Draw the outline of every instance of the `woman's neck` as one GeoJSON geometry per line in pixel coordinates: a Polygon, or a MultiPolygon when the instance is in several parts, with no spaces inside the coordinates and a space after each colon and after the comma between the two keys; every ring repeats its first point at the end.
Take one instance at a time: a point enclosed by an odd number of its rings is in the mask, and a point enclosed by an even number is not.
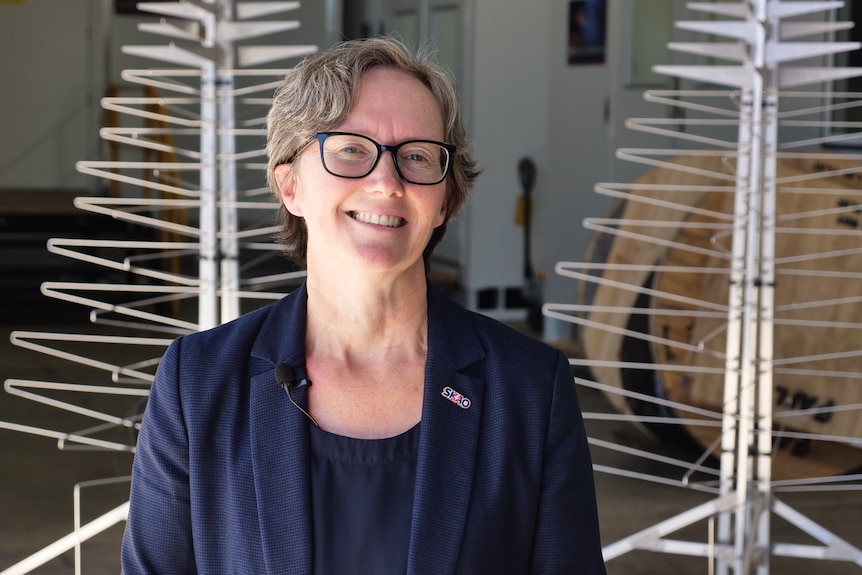
{"type": "Polygon", "coordinates": [[[368,274],[339,274],[335,277],[328,277],[310,268],[307,282],[308,292],[306,354],[343,355],[343,359],[360,358],[367,360],[397,357],[406,354],[424,353],[427,348],[427,287],[423,270],[414,270],[391,281],[368,274]]]}

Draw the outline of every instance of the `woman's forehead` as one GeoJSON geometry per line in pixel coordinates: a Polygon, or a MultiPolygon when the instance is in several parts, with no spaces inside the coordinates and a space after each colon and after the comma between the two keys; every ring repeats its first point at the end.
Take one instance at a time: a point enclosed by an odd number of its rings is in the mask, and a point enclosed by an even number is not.
{"type": "Polygon", "coordinates": [[[360,78],[354,102],[342,125],[337,128],[362,133],[362,129],[375,129],[384,132],[378,137],[383,137],[388,132],[401,138],[432,139],[443,139],[445,135],[442,108],[434,94],[420,79],[402,70],[392,67],[379,66],[365,72],[360,78]]]}

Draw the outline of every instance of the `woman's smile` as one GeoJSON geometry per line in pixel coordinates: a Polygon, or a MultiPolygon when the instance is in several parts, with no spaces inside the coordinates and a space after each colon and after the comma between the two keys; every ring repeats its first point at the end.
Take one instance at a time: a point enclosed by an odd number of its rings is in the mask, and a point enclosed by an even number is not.
{"type": "Polygon", "coordinates": [[[398,228],[406,225],[407,221],[401,217],[365,212],[349,211],[348,215],[355,220],[365,223],[390,228],[398,228]]]}

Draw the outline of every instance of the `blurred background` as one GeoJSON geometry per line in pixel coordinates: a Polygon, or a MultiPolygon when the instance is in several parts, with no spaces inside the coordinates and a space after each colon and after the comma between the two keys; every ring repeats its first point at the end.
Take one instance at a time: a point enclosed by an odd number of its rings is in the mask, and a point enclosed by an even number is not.
{"type": "MultiPolygon", "coordinates": [[[[535,315],[537,304],[578,302],[579,283],[554,273],[556,262],[579,261],[595,247],[593,234],[582,226],[583,217],[603,215],[613,208],[611,198],[594,194],[596,182],[630,182],[644,175],[646,166],[618,161],[617,148],[676,148],[675,140],[628,130],[626,119],[677,113],[643,100],[644,90],[697,88],[703,85],[653,73],[653,65],[706,63],[710,58],[669,52],[666,42],[703,40],[703,34],[673,30],[673,21],[693,18],[682,0],[303,0],[295,10],[271,18],[299,20],[301,27],[264,37],[265,44],[327,46],[340,39],[396,32],[415,47],[431,41],[457,81],[474,154],[483,170],[470,202],[435,253],[432,279],[468,307],[514,325],[563,348],[570,357],[580,355],[577,330],[570,322],[535,315]],[[529,184],[522,178],[525,159],[533,168],[529,184]]],[[[75,197],[124,197],[136,193],[131,184],[115,185],[75,170],[79,160],[140,159],[140,152],[102,141],[98,130],[121,121],[99,105],[104,96],[135,96],[140,88],[121,78],[122,70],[153,68],[152,60],[122,52],[122,46],[163,44],[166,40],[138,29],[160,21],[128,0],[0,0],[0,198],[0,377],[49,381],[97,381],[105,374],[12,345],[8,339],[13,330],[64,333],[92,332],[87,308],[41,295],[43,281],[125,282],[123,274],[47,252],[49,238],[151,238],[143,227],[74,208],[75,197]]],[[[56,440],[0,429],[0,571],[68,533],[73,528],[73,491],[80,485],[84,521],[126,501],[129,453],[57,448],[56,440]]],[[[704,495],[602,475],[598,484],[604,541],[608,543],[704,501],[704,495]]],[[[797,496],[792,503],[858,546],[859,497],[797,496]]],[[[68,430],[86,427],[86,419],[0,392],[0,420],[68,430]]],[[[609,573],[706,572],[706,560],[633,552],[609,564],[609,573]]],[[[613,442],[675,455],[683,449],[626,423],[588,422],[590,434],[613,442]]],[[[117,573],[121,524],[86,543],[85,573],[117,573]]],[[[779,573],[858,573],[847,565],[780,560],[773,567],[779,573]]],[[[85,407],[135,415],[142,407],[136,398],[87,398],[85,407]]],[[[74,559],[69,552],[33,572],[47,575],[74,572],[74,559]]],[[[618,454],[601,462],[659,474],[667,472],[655,464],[633,461],[618,454]]],[[[137,362],[136,350],[104,345],[97,351],[117,363],[137,362]]],[[[606,398],[594,389],[581,390],[585,410],[613,411],[606,398]]],[[[826,17],[852,21],[862,18],[862,0],[853,0],[826,17]]],[[[860,65],[858,54],[839,55],[837,65],[860,65]]],[[[856,120],[856,110],[837,111],[834,120],[856,120]]],[[[291,269],[286,261],[275,259],[266,264],[274,271],[291,269]]],[[[858,90],[854,79],[835,84],[835,90],[858,90]]],[[[263,147],[263,138],[244,143],[250,150],[263,147]]],[[[841,148],[853,154],[859,144],[848,140],[841,148]]],[[[840,32],[837,39],[854,39],[857,31],[840,32]]],[[[122,336],[129,332],[116,326],[107,331],[122,336]]]]}

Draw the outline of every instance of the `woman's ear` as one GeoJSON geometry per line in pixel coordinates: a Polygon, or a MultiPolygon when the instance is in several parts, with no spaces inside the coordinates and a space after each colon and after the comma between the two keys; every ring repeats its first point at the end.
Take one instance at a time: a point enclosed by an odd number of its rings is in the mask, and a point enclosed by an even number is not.
{"type": "Polygon", "coordinates": [[[446,218],[448,209],[448,203],[444,197],[444,201],[442,203],[440,211],[435,221],[434,228],[438,227],[446,222],[446,218]]]}
{"type": "Polygon", "coordinates": [[[296,190],[297,182],[293,164],[280,164],[274,168],[274,176],[280,195],[282,203],[289,212],[295,216],[302,217],[296,198],[296,190]]]}

